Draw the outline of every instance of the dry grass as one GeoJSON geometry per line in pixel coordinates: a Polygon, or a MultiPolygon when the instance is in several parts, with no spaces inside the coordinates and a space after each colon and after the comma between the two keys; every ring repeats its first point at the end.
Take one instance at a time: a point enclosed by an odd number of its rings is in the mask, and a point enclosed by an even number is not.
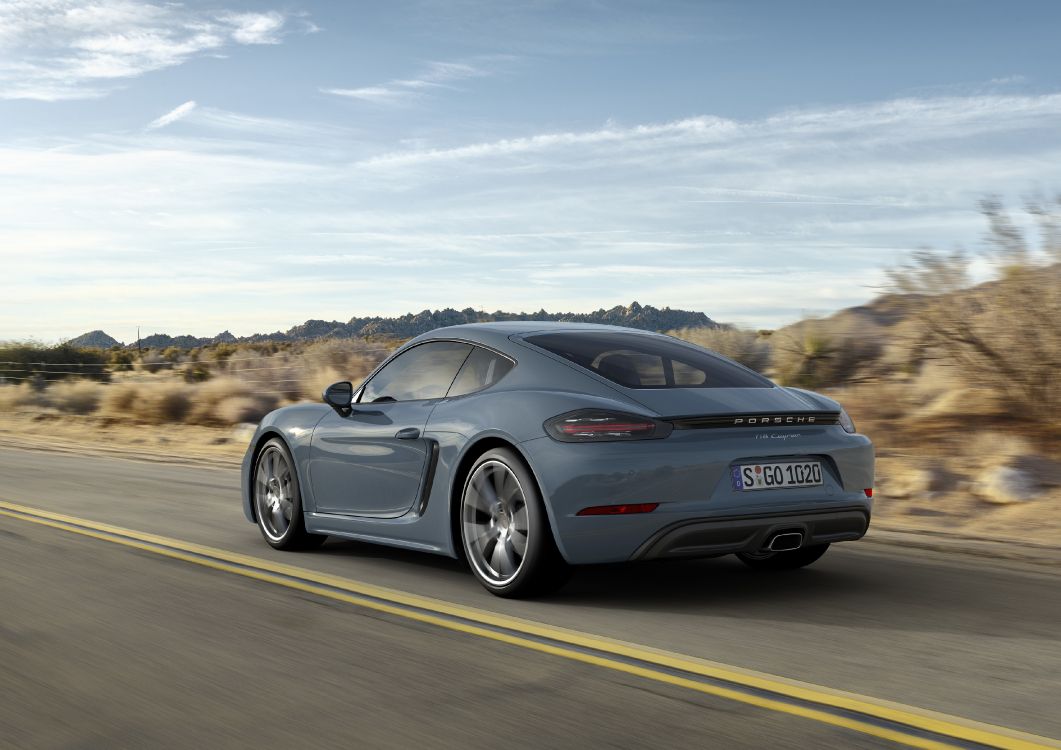
{"type": "Polygon", "coordinates": [[[975,433],[967,443],[968,454],[985,457],[985,465],[989,463],[1000,464],[1010,460],[1036,454],[1036,449],[1032,442],[1024,435],[990,430],[975,433]]]}
{"type": "Polygon", "coordinates": [[[276,350],[229,347],[216,356],[206,356],[201,352],[166,352],[166,356],[150,352],[133,368],[126,367],[113,374],[109,383],[86,380],[68,380],[37,390],[28,384],[0,386],[0,408],[7,410],[55,411],[81,416],[98,415],[108,424],[183,424],[219,427],[258,422],[269,412],[282,405],[305,400],[318,401],[325,386],[340,380],[362,381],[394,346],[351,341],[324,341],[298,349],[276,350]]]}
{"type": "Polygon", "coordinates": [[[943,392],[912,412],[911,416],[920,419],[963,419],[971,416],[984,417],[994,417],[1006,414],[1006,399],[996,392],[980,388],[970,388],[956,387],[951,390],[943,392]]]}

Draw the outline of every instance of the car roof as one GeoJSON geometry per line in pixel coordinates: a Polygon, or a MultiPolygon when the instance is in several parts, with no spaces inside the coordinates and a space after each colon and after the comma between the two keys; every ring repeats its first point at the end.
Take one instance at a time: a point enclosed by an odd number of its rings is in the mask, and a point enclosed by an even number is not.
{"type": "Polygon", "coordinates": [[[527,320],[463,324],[440,328],[423,334],[414,340],[418,342],[434,339],[463,338],[487,344],[500,345],[512,336],[543,332],[583,331],[618,332],[652,335],[658,335],[653,332],[628,327],[586,323],[527,320]]]}

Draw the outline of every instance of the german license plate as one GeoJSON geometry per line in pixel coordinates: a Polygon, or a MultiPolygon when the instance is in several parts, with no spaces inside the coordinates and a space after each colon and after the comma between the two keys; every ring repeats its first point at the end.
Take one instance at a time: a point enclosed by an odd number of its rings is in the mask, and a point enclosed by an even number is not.
{"type": "Polygon", "coordinates": [[[821,465],[819,461],[751,464],[736,465],[732,469],[732,481],[735,490],[747,491],[816,486],[823,484],[821,465]]]}

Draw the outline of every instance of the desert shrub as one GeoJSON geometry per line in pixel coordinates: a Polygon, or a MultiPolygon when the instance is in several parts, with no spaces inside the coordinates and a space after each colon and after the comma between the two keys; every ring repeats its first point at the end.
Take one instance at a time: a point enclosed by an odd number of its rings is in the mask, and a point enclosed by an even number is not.
{"type": "Polygon", "coordinates": [[[164,369],[168,369],[169,363],[158,351],[149,350],[141,355],[138,365],[138,369],[154,374],[164,369]]]}
{"type": "Polygon", "coordinates": [[[869,335],[861,336],[846,323],[827,320],[807,319],[788,329],[773,334],[770,339],[774,377],[782,384],[812,389],[842,385],[864,379],[859,372],[865,368],[872,367],[880,353],[880,343],[877,337],[869,335]]]}
{"type": "Polygon", "coordinates": [[[919,401],[926,403],[961,388],[963,383],[955,369],[946,363],[934,360],[924,362],[919,368],[915,376],[909,381],[912,391],[919,401]]]}
{"type": "Polygon", "coordinates": [[[212,426],[221,426],[244,422],[257,422],[267,413],[278,406],[282,396],[273,391],[261,389],[253,384],[247,383],[231,376],[225,376],[213,379],[188,390],[192,405],[186,418],[189,423],[212,426]]]}
{"type": "Polygon", "coordinates": [[[172,383],[123,383],[109,386],[104,390],[99,411],[101,415],[118,420],[149,424],[163,424],[183,422],[191,411],[192,399],[187,387],[172,383]]]}
{"type": "Polygon", "coordinates": [[[304,391],[304,382],[303,377],[294,377],[296,378],[286,379],[282,382],[276,382],[273,387],[280,395],[284,399],[291,401],[295,401],[302,400],[304,391]]]}
{"type": "Polygon", "coordinates": [[[258,375],[254,379],[256,388],[260,391],[272,391],[278,393],[284,398],[290,400],[296,400],[301,399],[304,370],[297,362],[282,366],[276,365],[267,372],[249,373],[247,375],[258,375]]]}
{"type": "Polygon", "coordinates": [[[284,355],[271,355],[260,351],[256,347],[246,349],[240,352],[240,356],[229,360],[225,368],[226,378],[240,381],[248,392],[279,394],[285,398],[296,399],[299,395],[300,368],[297,362],[284,355]]]}
{"type": "Polygon", "coordinates": [[[187,390],[182,387],[175,387],[168,384],[152,384],[140,390],[140,395],[134,403],[132,411],[136,421],[151,424],[162,424],[182,422],[188,415],[192,406],[192,400],[187,390]]]}
{"type": "Polygon", "coordinates": [[[299,378],[297,394],[290,394],[290,398],[300,398],[320,401],[322,390],[332,383],[344,380],[352,381],[357,387],[400,343],[396,341],[370,342],[359,339],[331,339],[312,343],[302,351],[298,361],[297,374],[299,378]]]}
{"type": "Polygon", "coordinates": [[[10,411],[22,407],[48,407],[51,403],[49,393],[42,389],[37,388],[27,382],[22,382],[17,384],[0,385],[0,409],[10,411]]]}
{"type": "Polygon", "coordinates": [[[838,381],[836,374],[836,359],[839,355],[839,349],[831,337],[823,333],[815,325],[808,325],[799,331],[781,334],[773,340],[773,359],[775,367],[775,376],[782,384],[814,389],[834,384],[838,381]]]}
{"type": "Polygon", "coordinates": [[[212,377],[212,373],[209,367],[205,363],[197,361],[191,361],[184,366],[181,370],[181,376],[186,383],[193,383],[202,382],[208,380],[212,377]]]}
{"type": "Polygon", "coordinates": [[[115,371],[122,371],[131,369],[136,357],[131,351],[121,348],[113,348],[107,352],[107,362],[115,371]]]}
{"type": "Polygon", "coordinates": [[[211,347],[208,351],[208,356],[216,362],[222,363],[236,354],[239,349],[235,344],[220,343],[211,347]]]}
{"type": "Polygon", "coordinates": [[[82,415],[93,413],[97,410],[101,402],[103,393],[109,386],[90,381],[83,380],[73,381],[53,384],[48,390],[48,395],[53,406],[64,412],[82,415]]]}
{"type": "Polygon", "coordinates": [[[998,391],[984,388],[955,387],[933,398],[927,399],[911,414],[918,419],[928,418],[942,420],[967,419],[974,416],[980,418],[1006,415],[1009,411],[1005,402],[998,391]]]}
{"type": "Polygon", "coordinates": [[[892,287],[911,301],[911,312],[923,326],[924,345],[930,356],[950,362],[969,386],[987,388],[1005,394],[1023,415],[1053,420],[1061,401],[1061,325],[1061,198],[1051,205],[1029,205],[1028,211],[1041,225],[1041,240],[1037,247],[1012,220],[997,200],[983,201],[981,208],[988,222],[989,257],[997,271],[994,281],[972,288],[970,280],[971,256],[962,250],[946,253],[924,250],[914,254],[908,263],[890,271],[892,287]]]}
{"type": "Polygon", "coordinates": [[[133,415],[134,404],[140,395],[140,387],[133,383],[111,384],[102,395],[101,412],[110,417],[117,419],[131,419],[133,415]]]}
{"type": "Polygon", "coordinates": [[[300,397],[308,400],[319,401],[325,388],[331,384],[348,378],[332,367],[319,367],[304,372],[301,384],[300,397]]]}
{"type": "Polygon", "coordinates": [[[353,342],[334,339],[329,339],[312,343],[304,348],[302,352],[302,358],[306,361],[340,370],[344,367],[353,349],[353,342]]]}
{"type": "Polygon", "coordinates": [[[232,425],[244,423],[252,423],[257,424],[264,416],[277,407],[278,401],[276,397],[268,394],[256,394],[252,396],[238,396],[225,399],[217,403],[213,412],[213,416],[216,422],[225,425],[232,425]]]}
{"type": "MultiPolygon", "coordinates": [[[[900,420],[909,414],[912,406],[910,390],[905,384],[890,382],[861,383],[860,384],[836,389],[826,389],[826,394],[840,402],[852,417],[864,423],[876,423],[900,420]]],[[[863,425],[857,420],[855,425],[861,428],[863,425]]]]}
{"type": "Polygon", "coordinates": [[[227,375],[213,379],[192,388],[192,396],[193,404],[188,418],[191,423],[209,425],[223,424],[222,420],[217,415],[219,403],[229,400],[250,396],[253,391],[249,385],[227,375]]]}
{"type": "Polygon", "coordinates": [[[311,344],[303,350],[301,358],[308,366],[320,366],[329,367],[343,374],[345,379],[359,381],[369,374],[398,344],[386,344],[371,343],[358,339],[328,339],[311,344]]]}
{"type": "Polygon", "coordinates": [[[698,327],[670,331],[671,335],[711,350],[723,355],[759,372],[766,370],[770,364],[770,346],[766,338],[754,331],[728,327],[711,328],[707,327],[698,327]]]}
{"type": "Polygon", "coordinates": [[[99,349],[83,349],[64,344],[48,346],[30,342],[0,344],[0,377],[19,378],[38,378],[51,381],[75,377],[108,380],[110,375],[106,367],[107,355],[99,349]]]}

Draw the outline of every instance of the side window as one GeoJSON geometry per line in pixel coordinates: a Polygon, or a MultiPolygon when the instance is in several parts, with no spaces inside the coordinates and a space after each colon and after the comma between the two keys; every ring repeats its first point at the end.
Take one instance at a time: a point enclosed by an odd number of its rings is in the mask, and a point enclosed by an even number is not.
{"type": "Polygon", "coordinates": [[[463,395],[487,388],[495,383],[512,369],[513,363],[508,359],[480,347],[474,347],[457,376],[447,395],[451,397],[463,395]]]}
{"type": "Polygon", "coordinates": [[[604,376],[618,383],[632,387],[662,387],[666,385],[666,378],[663,359],[657,355],[628,350],[610,350],[601,354],[591,363],[591,367],[604,376]]]}
{"type": "Polygon", "coordinates": [[[375,401],[404,401],[443,398],[472,348],[469,344],[439,341],[426,343],[416,346],[398,356],[377,373],[365,386],[359,402],[368,403],[375,401]]]}
{"type": "Polygon", "coordinates": [[[617,384],[631,388],[774,388],[771,381],[707,350],[663,336],[643,333],[568,330],[527,336],[525,341],[566,359],[617,384]]]}
{"type": "Polygon", "coordinates": [[[674,377],[674,384],[678,387],[691,387],[702,386],[706,383],[707,375],[704,371],[686,363],[674,360],[672,364],[674,377]]]}

